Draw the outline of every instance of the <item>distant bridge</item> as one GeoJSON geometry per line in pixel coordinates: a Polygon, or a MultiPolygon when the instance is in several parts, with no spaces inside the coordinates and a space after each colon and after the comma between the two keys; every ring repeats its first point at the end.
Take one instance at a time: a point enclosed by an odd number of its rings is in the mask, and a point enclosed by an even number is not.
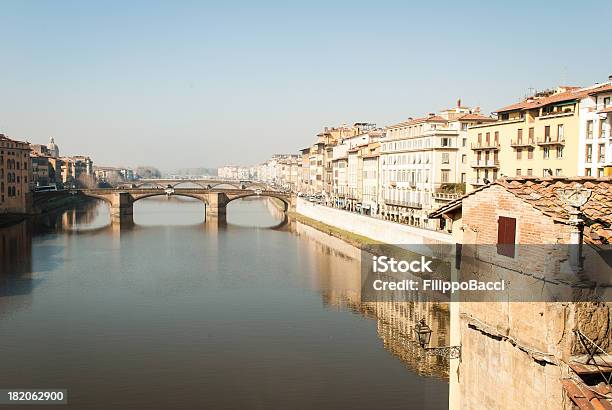
{"type": "Polygon", "coordinates": [[[207,221],[225,220],[226,208],[229,203],[237,199],[251,197],[266,197],[279,199],[284,205],[285,212],[296,203],[290,194],[274,190],[254,188],[255,185],[242,189],[179,188],[174,188],[168,183],[166,187],[148,188],[111,188],[77,189],[64,191],[37,193],[34,203],[39,204],[47,199],[63,195],[78,195],[102,200],[109,204],[112,223],[133,223],[133,205],[137,200],[158,196],[180,196],[193,198],[202,201],[205,206],[205,216],[207,221]]]}
{"type": "Polygon", "coordinates": [[[239,189],[258,188],[264,190],[269,190],[269,185],[265,183],[248,180],[232,180],[226,179],[212,178],[210,179],[140,179],[136,181],[122,184],[117,186],[117,188],[162,188],[164,189],[168,187],[176,188],[181,185],[188,184],[195,185],[204,189],[214,189],[222,185],[231,187],[235,189],[239,189]]]}

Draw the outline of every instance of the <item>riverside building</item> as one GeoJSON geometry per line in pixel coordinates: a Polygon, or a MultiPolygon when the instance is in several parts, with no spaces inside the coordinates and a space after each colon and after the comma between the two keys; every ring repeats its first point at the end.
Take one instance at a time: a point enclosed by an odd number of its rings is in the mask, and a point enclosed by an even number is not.
{"type": "Polygon", "coordinates": [[[467,129],[472,125],[489,123],[496,120],[480,114],[479,110],[462,107],[459,99],[457,106],[443,111],[438,114],[432,113],[422,118],[410,118],[406,121],[387,127],[385,139],[381,140],[379,200],[382,218],[416,226],[434,229],[438,228],[438,221],[430,221],[427,216],[428,212],[459,196],[464,192],[468,169],[468,146],[467,129]]]}
{"type": "Polygon", "coordinates": [[[29,206],[29,195],[30,191],[29,187],[30,175],[30,145],[26,142],[13,140],[7,137],[3,134],[0,134],[0,213],[27,213],[29,206]]]}
{"type": "Polygon", "coordinates": [[[468,190],[472,190],[491,182],[502,176],[511,177],[531,176],[538,177],[563,177],[583,175],[603,176],[610,159],[610,133],[609,104],[612,88],[609,83],[585,88],[565,86],[539,92],[517,103],[496,110],[498,119],[495,123],[481,124],[470,127],[468,134],[471,149],[470,176],[468,183],[468,190]]]}
{"type": "Polygon", "coordinates": [[[612,75],[606,84],[595,85],[584,90],[585,94],[580,105],[578,157],[578,175],[599,177],[604,176],[612,176],[612,75]]]}

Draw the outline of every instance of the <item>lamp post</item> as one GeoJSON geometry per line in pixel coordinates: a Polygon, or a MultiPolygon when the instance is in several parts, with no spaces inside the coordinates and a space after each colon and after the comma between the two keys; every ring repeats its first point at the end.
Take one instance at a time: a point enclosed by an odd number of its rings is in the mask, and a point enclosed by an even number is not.
{"type": "Polygon", "coordinates": [[[426,354],[444,357],[448,359],[461,359],[461,346],[452,346],[430,347],[428,346],[431,340],[432,330],[427,324],[423,317],[414,327],[413,330],[417,341],[422,349],[424,349],[426,354]]]}
{"type": "Polygon", "coordinates": [[[576,273],[582,269],[582,249],[584,222],[580,209],[588,201],[592,194],[592,190],[584,188],[581,184],[577,183],[575,186],[557,190],[557,194],[562,201],[569,207],[569,218],[568,222],[571,227],[570,238],[570,266],[576,273]]]}

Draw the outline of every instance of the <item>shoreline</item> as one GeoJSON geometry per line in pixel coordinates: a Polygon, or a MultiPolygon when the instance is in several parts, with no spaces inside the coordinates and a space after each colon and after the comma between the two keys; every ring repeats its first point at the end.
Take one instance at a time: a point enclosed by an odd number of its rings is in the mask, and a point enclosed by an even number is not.
{"type": "Polygon", "coordinates": [[[24,221],[44,215],[53,212],[63,210],[88,200],[88,199],[76,196],[68,196],[60,199],[49,201],[38,213],[25,213],[21,214],[15,213],[0,214],[0,228],[10,227],[18,224],[24,221]]]}
{"type": "Polygon", "coordinates": [[[287,211],[288,217],[292,220],[302,223],[318,230],[333,237],[340,239],[353,246],[361,250],[367,251],[371,251],[373,250],[371,245],[380,245],[384,243],[362,235],[356,234],[311,218],[303,215],[295,211],[287,211]]]}

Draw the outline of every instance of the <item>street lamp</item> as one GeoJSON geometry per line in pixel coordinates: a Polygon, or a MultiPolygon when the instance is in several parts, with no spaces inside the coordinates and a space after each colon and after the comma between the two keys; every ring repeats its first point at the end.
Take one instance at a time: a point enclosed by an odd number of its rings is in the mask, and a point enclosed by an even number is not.
{"type": "Polygon", "coordinates": [[[422,348],[426,348],[429,344],[431,337],[432,331],[430,327],[426,324],[425,319],[421,319],[414,327],[414,332],[417,340],[422,348]]]}
{"type": "Polygon", "coordinates": [[[428,347],[431,338],[432,330],[426,323],[423,317],[413,328],[415,335],[415,337],[419,344],[425,351],[426,355],[440,356],[449,359],[461,359],[461,346],[450,346],[428,347]]]}

